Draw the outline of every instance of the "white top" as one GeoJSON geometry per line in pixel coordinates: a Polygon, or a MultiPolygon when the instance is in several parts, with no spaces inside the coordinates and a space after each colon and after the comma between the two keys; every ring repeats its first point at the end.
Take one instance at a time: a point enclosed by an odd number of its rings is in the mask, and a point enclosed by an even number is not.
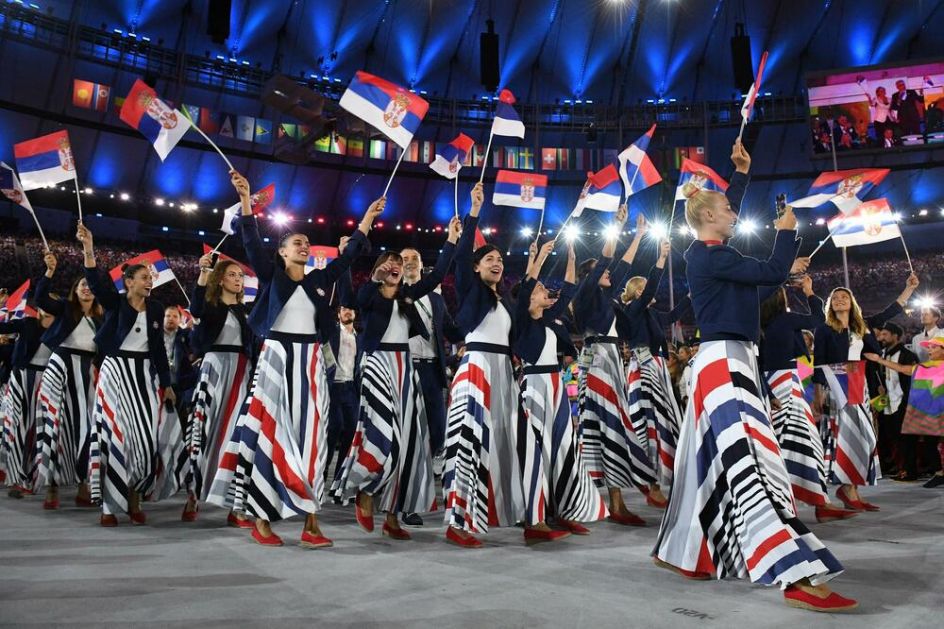
{"type": "Polygon", "coordinates": [[[545,326],[545,341],[541,351],[541,353],[536,364],[542,366],[558,364],[557,351],[557,337],[553,331],[549,328],[545,326]]]}
{"type": "Polygon", "coordinates": [[[913,336],[910,348],[916,355],[919,363],[927,362],[930,358],[929,350],[919,344],[923,341],[926,341],[939,336],[944,336],[944,329],[933,327],[930,331],[926,332],[923,330],[913,336]]]}
{"type": "Polygon", "coordinates": [[[584,333],[585,338],[596,336],[607,336],[614,337],[618,336],[616,325],[616,320],[615,315],[609,330],[606,334],[601,334],[600,331],[587,328],[584,333]]]}
{"type": "Polygon", "coordinates": [[[317,333],[316,322],[316,308],[300,284],[283,307],[271,328],[271,332],[277,332],[307,335],[311,335],[317,333]]]}
{"type": "Polygon", "coordinates": [[[45,368],[52,353],[51,349],[45,344],[41,343],[35,352],[29,363],[32,367],[45,368]]]}
{"type": "MultiPolygon", "coordinates": [[[[884,415],[892,415],[896,413],[902,403],[904,395],[900,382],[901,375],[896,370],[885,368],[885,387],[889,402],[888,406],[884,410],[884,415]]],[[[900,348],[892,354],[885,353],[885,358],[890,361],[897,363],[901,354],[900,348]]]]}
{"type": "Polygon", "coordinates": [[[148,352],[148,346],[147,327],[146,310],[138,313],[136,320],[130,331],[123,341],[120,347],[120,351],[137,352],[148,352]]]}
{"type": "Polygon", "coordinates": [[[889,119],[889,113],[891,105],[891,98],[888,98],[888,102],[884,103],[877,97],[872,97],[872,121],[883,123],[889,119]]]}
{"type": "Polygon", "coordinates": [[[239,320],[232,311],[228,311],[224,324],[219,334],[214,343],[216,345],[242,346],[242,332],[239,320]]]}
{"type": "Polygon", "coordinates": [[[490,310],[479,325],[466,336],[466,343],[487,343],[508,346],[512,322],[511,317],[504,305],[499,302],[494,308],[490,310]]]}
{"type": "Polygon", "coordinates": [[[94,340],[95,332],[95,325],[93,320],[87,316],[83,316],[69,336],[61,343],[61,347],[74,350],[96,352],[96,345],[94,340]]]}
{"type": "Polygon", "coordinates": [[[862,354],[864,347],[863,338],[854,333],[850,333],[849,346],[849,350],[847,360],[850,361],[858,361],[862,360],[862,354]]]}
{"type": "Polygon", "coordinates": [[[411,337],[409,341],[411,356],[413,358],[426,359],[433,359],[437,357],[437,349],[434,340],[432,314],[432,305],[428,295],[424,295],[423,297],[416,301],[416,308],[423,323],[429,335],[428,339],[418,336],[411,337]]]}
{"type": "Polygon", "coordinates": [[[380,343],[408,343],[409,339],[409,321],[407,317],[400,313],[399,304],[397,300],[393,300],[391,315],[386,329],[380,343]]]}
{"type": "Polygon", "coordinates": [[[354,370],[357,350],[356,343],[356,335],[353,331],[349,331],[342,325],[340,329],[338,354],[336,357],[336,369],[334,378],[335,382],[349,382],[354,380],[354,370]]]}

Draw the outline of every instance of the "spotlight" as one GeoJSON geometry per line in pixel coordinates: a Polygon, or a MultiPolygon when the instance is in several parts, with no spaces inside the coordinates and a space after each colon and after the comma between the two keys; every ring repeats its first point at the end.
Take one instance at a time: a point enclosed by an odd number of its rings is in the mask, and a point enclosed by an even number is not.
{"type": "Polygon", "coordinates": [[[568,225],[564,227],[563,233],[564,239],[568,242],[573,242],[579,239],[580,230],[576,226],[572,225],[568,225]]]}
{"type": "Polygon", "coordinates": [[[195,203],[191,203],[187,202],[189,203],[184,203],[180,206],[182,211],[188,213],[195,211],[197,209],[197,205],[195,203]]]}
{"type": "Polygon", "coordinates": [[[824,218],[821,217],[816,219],[815,223],[817,226],[821,226],[825,224],[826,222],[824,218]]]}
{"type": "Polygon", "coordinates": [[[902,216],[900,212],[893,212],[893,217],[896,222],[901,222],[902,218],[902,216]]]}
{"type": "Polygon", "coordinates": [[[668,236],[668,229],[666,225],[662,223],[652,223],[649,227],[648,235],[652,238],[660,241],[664,239],[668,236]]]}
{"type": "Polygon", "coordinates": [[[613,240],[619,237],[620,233],[620,229],[617,225],[613,224],[609,224],[604,227],[603,231],[603,235],[606,240],[613,240]]]}
{"type": "Polygon", "coordinates": [[[88,195],[94,194],[93,193],[93,189],[90,187],[85,187],[84,189],[84,193],[88,195]]]}
{"type": "Polygon", "coordinates": [[[127,201],[130,199],[130,195],[127,193],[124,192],[120,193],[120,199],[123,201],[127,201]]]}
{"type": "Polygon", "coordinates": [[[928,210],[926,209],[921,209],[918,214],[923,217],[928,215],[928,210]]]}
{"type": "Polygon", "coordinates": [[[924,295],[915,299],[914,302],[915,306],[922,309],[935,307],[936,305],[934,298],[929,295],[924,295]]]}
{"type": "Polygon", "coordinates": [[[325,222],[325,218],[320,216],[316,218],[316,222],[319,224],[324,224],[325,222]]]}
{"type": "Polygon", "coordinates": [[[290,216],[282,212],[276,212],[271,215],[271,218],[276,225],[281,226],[287,225],[291,220],[290,216]]]}
{"type": "Polygon", "coordinates": [[[162,198],[156,198],[155,201],[155,205],[160,206],[164,206],[165,204],[165,200],[162,198]]]}
{"type": "Polygon", "coordinates": [[[532,228],[528,227],[525,227],[521,229],[521,235],[526,238],[530,238],[533,234],[534,233],[532,228]]]}
{"type": "Polygon", "coordinates": [[[749,219],[744,219],[737,222],[736,226],[739,232],[745,234],[752,234],[757,230],[757,226],[753,220],[749,219]]]}

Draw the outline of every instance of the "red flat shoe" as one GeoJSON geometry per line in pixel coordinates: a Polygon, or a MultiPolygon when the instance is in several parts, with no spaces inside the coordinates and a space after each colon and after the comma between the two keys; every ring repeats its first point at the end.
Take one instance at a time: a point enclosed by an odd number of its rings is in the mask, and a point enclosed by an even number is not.
{"type": "Polygon", "coordinates": [[[118,521],[116,516],[112,514],[102,514],[100,518],[100,525],[103,527],[118,527],[118,521]]]}
{"type": "Polygon", "coordinates": [[[140,526],[141,525],[145,525],[147,520],[146,515],[143,511],[138,511],[129,513],[132,525],[140,526]]]}
{"type": "Polygon", "coordinates": [[[94,507],[96,505],[88,498],[81,497],[76,495],[75,502],[76,507],[82,507],[86,508],[90,507],[94,507]]]}
{"type": "Polygon", "coordinates": [[[668,500],[666,499],[660,501],[653,498],[650,494],[646,494],[646,501],[647,505],[653,507],[661,509],[665,509],[668,504],[668,500]]]}
{"type": "Polygon", "coordinates": [[[60,507],[60,502],[58,498],[50,500],[44,500],[43,505],[43,510],[56,510],[60,507]]]}
{"type": "Polygon", "coordinates": [[[864,511],[875,512],[880,511],[880,507],[877,505],[861,500],[858,503],[864,511]]]}
{"type": "MultiPolygon", "coordinates": [[[[356,520],[360,527],[366,532],[371,533],[374,529],[374,525],[373,514],[368,513],[367,511],[361,508],[359,500],[355,499],[355,512],[356,520]]],[[[358,499],[360,495],[358,492],[358,499]]]]}
{"type": "Polygon", "coordinates": [[[572,534],[568,531],[556,530],[524,529],[524,537],[526,544],[530,546],[541,543],[556,541],[570,536],[572,534]]]}
{"type": "Polygon", "coordinates": [[[815,509],[815,515],[817,522],[823,523],[832,521],[848,519],[857,515],[857,511],[834,508],[829,506],[817,506],[815,509]]]}
{"type": "Polygon", "coordinates": [[[579,535],[583,536],[592,534],[591,533],[590,529],[577,522],[562,520],[557,523],[562,526],[573,535],[579,535]]]}
{"type": "Polygon", "coordinates": [[[853,599],[844,597],[835,592],[830,593],[826,598],[819,597],[814,594],[806,592],[792,585],[787,587],[784,593],[785,602],[789,606],[819,612],[829,612],[833,613],[847,611],[858,607],[858,603],[853,599]]]}
{"type": "Polygon", "coordinates": [[[254,528],[254,524],[252,520],[243,518],[243,519],[237,517],[234,513],[230,512],[227,516],[227,525],[231,527],[243,529],[254,528]]]}
{"type": "Polygon", "coordinates": [[[865,510],[859,501],[855,501],[849,498],[842,486],[836,491],[836,496],[844,505],[848,509],[855,511],[863,511],[865,510]]]}
{"type": "Polygon", "coordinates": [[[446,538],[448,542],[464,548],[480,548],[483,546],[482,542],[470,534],[463,536],[458,533],[454,527],[448,527],[446,533],[446,538]]]}
{"type": "Polygon", "coordinates": [[[317,535],[304,530],[301,537],[300,546],[311,549],[316,549],[325,548],[333,546],[333,541],[330,539],[322,535],[317,535]]]}
{"type": "Polygon", "coordinates": [[[655,565],[658,567],[669,570],[679,575],[691,580],[711,580],[713,577],[710,573],[685,570],[654,557],[653,560],[655,565]]]}
{"type": "MultiPolygon", "coordinates": [[[[265,546],[282,546],[283,542],[281,538],[273,532],[268,536],[263,536],[253,524],[253,529],[251,535],[254,540],[259,544],[265,546]]],[[[304,534],[303,539],[304,541],[304,534]]]]}
{"type": "Polygon", "coordinates": [[[394,540],[403,541],[407,541],[412,539],[411,535],[407,531],[400,527],[395,528],[391,526],[385,521],[382,527],[382,535],[389,537],[394,540]]]}
{"type": "Polygon", "coordinates": [[[646,526],[646,522],[638,516],[630,512],[624,514],[612,513],[608,516],[608,520],[615,523],[626,526],[635,526],[639,527],[646,526]]]}
{"type": "Polygon", "coordinates": [[[192,522],[196,521],[198,513],[198,506],[195,505],[193,510],[187,510],[187,505],[185,505],[184,510],[181,515],[181,521],[186,522],[192,522]]]}

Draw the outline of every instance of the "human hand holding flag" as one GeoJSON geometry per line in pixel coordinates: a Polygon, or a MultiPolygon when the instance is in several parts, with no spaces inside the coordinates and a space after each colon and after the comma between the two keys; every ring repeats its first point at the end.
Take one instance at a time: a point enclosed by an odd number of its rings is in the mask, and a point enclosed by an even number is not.
{"type": "MultiPolygon", "coordinates": [[[[250,202],[252,213],[257,217],[263,216],[265,211],[273,201],[275,196],[275,184],[271,183],[250,196],[250,202]]],[[[224,214],[221,229],[225,233],[229,235],[235,235],[235,222],[241,211],[242,202],[240,201],[224,210],[224,214]]]]}

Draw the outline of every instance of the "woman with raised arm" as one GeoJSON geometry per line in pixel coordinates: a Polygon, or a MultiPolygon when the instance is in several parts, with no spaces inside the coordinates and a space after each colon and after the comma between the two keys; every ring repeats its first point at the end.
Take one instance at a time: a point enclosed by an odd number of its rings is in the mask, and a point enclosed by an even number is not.
{"type": "MultiPolygon", "coordinates": [[[[190,312],[199,322],[191,336],[191,346],[195,354],[202,357],[197,384],[194,391],[192,409],[188,419],[186,439],[189,455],[189,468],[187,476],[188,499],[181,516],[182,521],[193,521],[197,518],[198,501],[206,501],[226,447],[232,437],[239,414],[249,388],[255,354],[255,340],[247,320],[248,309],[244,302],[244,269],[235,260],[218,260],[212,252],[199,259],[200,273],[191,298],[190,312]]],[[[227,525],[250,529],[253,521],[231,510],[227,516],[227,525]]]]}
{"type": "Polygon", "coordinates": [[[254,333],[264,340],[248,400],[220,463],[208,501],[257,518],[251,537],[263,546],[282,546],[282,539],[272,531],[271,522],[298,515],[306,517],[300,543],[303,548],[328,548],[334,543],[321,533],[317,516],[325,496],[325,472],[328,450],[326,445],[329,398],[322,343],[334,319],[330,301],[332,289],[360,253],[369,247],[367,235],[375,218],[384,210],[385,197],[373,202],[342,253],[324,268],[305,272],[310,250],[308,236],[297,231],[284,234],[279,240],[275,262],[265,254],[251,203],[248,181],[240,174],[231,170],[232,182],[239,195],[242,207],[239,228],[251,267],[259,278],[261,289],[247,322],[254,333]]]}
{"type": "Polygon", "coordinates": [[[517,457],[517,432],[520,413],[520,391],[514,377],[511,348],[516,335],[512,314],[514,308],[506,302],[500,291],[504,268],[503,258],[498,248],[490,243],[473,251],[474,237],[483,200],[483,186],[479,182],[471,191],[471,211],[465,219],[455,255],[455,282],[458,304],[456,322],[465,338],[465,351],[451,386],[443,483],[445,502],[446,537],[449,542],[465,548],[479,548],[483,544],[472,534],[487,533],[489,526],[512,526],[524,519],[525,507],[521,472],[517,457]]]}
{"type": "Polygon", "coordinates": [[[92,232],[80,222],[76,236],[83,246],[85,277],[90,289],[104,309],[104,319],[95,336],[95,344],[104,356],[96,389],[91,442],[89,483],[92,500],[101,500],[101,526],[108,527],[118,526],[117,513],[127,513],[134,525],[146,524],[146,516],[140,505],[144,498],[156,500],[168,497],[178,490],[176,465],[182,454],[183,446],[180,424],[174,407],[176,399],[173,389],[163,335],[164,306],[150,297],[153,279],[148,267],[140,264],[124,265],[120,281],[126,293],[120,294],[108,274],[97,268],[92,232]]]}
{"type": "Polygon", "coordinates": [[[873,426],[866,379],[866,368],[863,351],[878,353],[882,350],[870,329],[880,326],[900,313],[919,283],[917,276],[912,273],[898,298],[883,311],[865,319],[851,290],[841,287],[832,290],[827,302],[825,322],[814,330],[814,376],[815,390],[813,411],[822,417],[820,425],[824,443],[827,477],[830,482],[841,485],[836,494],[848,509],[859,511],[878,511],[879,507],[862,499],[857,488],[864,485],[875,485],[881,474],[877,450],[877,437],[873,426]]]}
{"type": "MultiPolygon", "coordinates": [[[[632,262],[647,231],[645,217],[639,215],[635,237],[622,258],[610,269],[617,239],[606,239],[601,258],[584,261],[579,268],[580,286],[573,302],[575,325],[584,335],[584,348],[580,356],[581,372],[579,434],[582,453],[595,480],[608,488],[610,521],[623,525],[645,526],[645,521],[627,508],[622,493],[623,488],[635,486],[646,495],[657,480],[648,455],[632,425],[624,364],[619,347],[620,340],[616,327],[617,287],[623,286],[630,272],[632,262]]],[[[616,225],[621,230],[627,215],[626,206],[621,206],[616,217],[616,225]]]]}
{"type": "Polygon", "coordinates": [[[93,506],[87,483],[92,411],[97,378],[95,334],[103,319],[103,309],[97,301],[84,277],[77,278],[72,284],[67,298],[59,298],[51,292],[50,285],[58,266],[57,258],[50,250],[44,256],[46,271],[36,285],[36,302],[43,310],[55,315],[56,321],[43,336],[42,341],[53,351],[40,383],[40,407],[37,425],[37,465],[36,492],[46,486],[45,509],[56,509],[59,505],[58,487],[78,485],[75,505],[85,507],[93,506]]]}
{"type": "Polygon", "coordinates": [[[655,470],[657,482],[652,485],[647,495],[647,504],[664,509],[668,502],[661,489],[671,487],[678,432],[681,424],[681,413],[675,400],[671,377],[667,366],[668,350],[664,329],[676,321],[691,305],[687,296],[669,313],[658,312],[652,308],[670,249],[669,240],[661,242],[659,258],[646,277],[635,276],[626,281],[617,311],[617,335],[629,344],[632,354],[628,367],[630,416],[638,438],[647,448],[651,466],[655,470]]]}
{"type": "Polygon", "coordinates": [[[351,447],[342,465],[332,493],[342,499],[356,498],[356,520],[366,532],[373,532],[375,509],[387,514],[381,533],[395,540],[410,540],[410,534],[401,527],[398,517],[402,514],[430,511],[435,503],[432,460],[426,417],[418,373],[413,370],[408,340],[416,335],[429,336],[415,305],[418,300],[435,289],[443,280],[452,262],[461,229],[459,218],[453,218],[448,227],[448,236],[433,270],[413,285],[402,284],[403,261],[399,253],[385,252],[375,262],[369,281],[360,288],[357,297],[357,309],[365,323],[359,339],[361,352],[360,415],[351,447]]]}
{"type": "Polygon", "coordinates": [[[580,455],[571,414],[570,402],[562,378],[562,366],[557,354],[573,356],[577,353],[562,319],[576,292],[576,264],[573,244],[569,245],[564,283],[558,295],[552,295],[538,278],[541,269],[554,247],[554,240],[544,243],[537,255],[529,257],[529,268],[518,295],[514,319],[519,334],[514,344],[515,352],[523,362],[522,398],[524,415],[520,421],[518,452],[523,473],[526,510],[524,538],[528,545],[560,539],[570,534],[587,535],[590,531],[579,523],[595,521],[606,517],[608,511],[580,455]],[[546,522],[552,516],[565,530],[552,530],[546,522]]]}

